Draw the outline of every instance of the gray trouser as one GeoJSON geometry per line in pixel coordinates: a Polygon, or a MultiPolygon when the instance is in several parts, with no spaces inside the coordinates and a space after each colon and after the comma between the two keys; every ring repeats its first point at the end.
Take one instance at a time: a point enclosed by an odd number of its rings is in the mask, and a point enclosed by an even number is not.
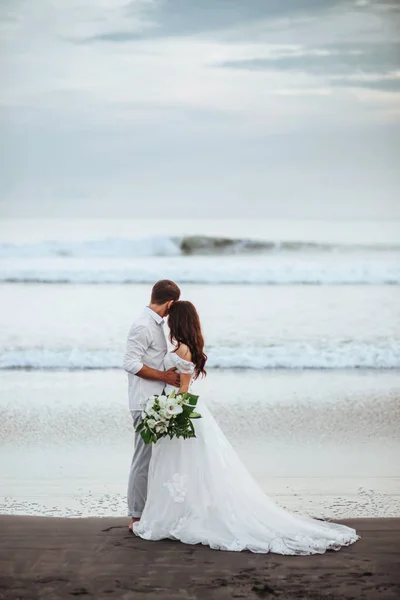
{"type": "MultiPolygon", "coordinates": [[[[130,469],[127,498],[129,515],[136,518],[140,517],[143,511],[147,495],[147,485],[149,465],[151,457],[151,444],[144,443],[140,434],[135,432],[133,457],[130,469]]],[[[141,421],[141,410],[131,411],[134,429],[138,426],[141,421]]]]}

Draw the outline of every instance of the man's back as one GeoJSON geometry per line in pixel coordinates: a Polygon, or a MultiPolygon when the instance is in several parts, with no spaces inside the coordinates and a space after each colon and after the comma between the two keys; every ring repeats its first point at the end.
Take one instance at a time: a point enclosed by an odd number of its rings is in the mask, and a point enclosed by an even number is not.
{"type": "Polygon", "coordinates": [[[167,350],[167,344],[163,328],[164,320],[150,308],[146,307],[140,316],[134,321],[128,335],[127,345],[124,360],[124,368],[128,373],[129,399],[129,406],[130,410],[140,410],[142,401],[146,400],[151,395],[161,393],[164,386],[163,382],[144,379],[136,375],[142,369],[143,365],[162,371],[165,369],[163,363],[167,350]]]}

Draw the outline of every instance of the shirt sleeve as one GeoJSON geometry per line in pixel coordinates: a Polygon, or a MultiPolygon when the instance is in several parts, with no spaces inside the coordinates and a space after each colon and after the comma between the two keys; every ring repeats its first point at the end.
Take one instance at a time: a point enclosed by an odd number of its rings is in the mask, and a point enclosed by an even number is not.
{"type": "Polygon", "coordinates": [[[133,324],[129,332],[127,342],[126,350],[123,363],[124,370],[135,375],[143,368],[143,358],[150,344],[150,338],[148,328],[141,324],[133,324]]]}

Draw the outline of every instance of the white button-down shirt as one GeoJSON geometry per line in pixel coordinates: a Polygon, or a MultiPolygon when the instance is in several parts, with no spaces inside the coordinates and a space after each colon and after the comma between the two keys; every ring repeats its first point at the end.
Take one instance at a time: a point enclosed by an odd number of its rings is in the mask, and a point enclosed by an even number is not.
{"type": "Polygon", "coordinates": [[[165,384],[159,381],[146,380],[136,375],[144,365],[162,371],[164,370],[164,359],[167,352],[167,343],[163,327],[164,319],[148,307],[146,307],[142,314],[133,324],[129,332],[124,360],[124,368],[128,373],[128,382],[129,406],[130,410],[140,410],[142,401],[155,394],[161,394],[165,384]]]}

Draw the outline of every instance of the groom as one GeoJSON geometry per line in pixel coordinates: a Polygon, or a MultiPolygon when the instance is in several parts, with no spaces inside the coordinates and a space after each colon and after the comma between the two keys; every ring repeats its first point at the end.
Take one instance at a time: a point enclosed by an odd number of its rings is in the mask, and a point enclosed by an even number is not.
{"type": "MultiPolygon", "coordinates": [[[[180,298],[180,289],[175,283],[169,280],[160,280],[153,286],[150,303],[135,321],[129,332],[124,360],[124,368],[128,373],[129,406],[135,429],[141,421],[141,402],[153,395],[160,394],[166,384],[179,387],[179,375],[174,368],[164,372],[163,362],[167,351],[167,344],[163,329],[164,317],[168,315],[171,305],[180,298]]],[[[140,435],[136,434],[128,484],[128,508],[131,521],[129,526],[131,530],[134,522],[139,520],[144,508],[147,494],[147,486],[148,472],[151,455],[151,444],[145,445],[140,435]]]]}

